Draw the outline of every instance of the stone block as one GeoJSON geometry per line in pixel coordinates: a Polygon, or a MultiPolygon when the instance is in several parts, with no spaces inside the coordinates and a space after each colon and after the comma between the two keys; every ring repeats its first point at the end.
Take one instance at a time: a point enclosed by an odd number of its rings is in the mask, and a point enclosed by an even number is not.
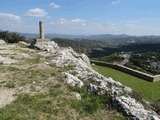
{"type": "Polygon", "coordinates": [[[36,44],[40,44],[44,42],[51,42],[51,39],[47,39],[45,38],[43,39],[38,38],[34,40],[35,45],[36,44]]]}

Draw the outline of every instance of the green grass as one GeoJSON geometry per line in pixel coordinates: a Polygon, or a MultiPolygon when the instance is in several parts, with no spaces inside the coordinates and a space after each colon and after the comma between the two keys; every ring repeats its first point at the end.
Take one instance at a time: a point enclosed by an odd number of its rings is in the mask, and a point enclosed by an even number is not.
{"type": "MultiPolygon", "coordinates": [[[[32,96],[28,94],[18,94],[16,100],[14,101],[10,104],[3,108],[0,108],[0,118],[3,120],[55,120],[59,118],[60,119],[69,120],[67,119],[73,120],[75,119],[74,115],[77,114],[76,119],[81,118],[81,120],[86,118],[87,116],[91,119],[99,119],[104,117],[106,116],[105,112],[103,115],[100,111],[100,108],[107,109],[106,103],[107,103],[108,96],[99,96],[92,94],[88,94],[87,92],[83,93],[84,89],[82,91],[78,88],[70,88],[71,91],[79,91],[82,95],[82,100],[77,100],[69,95],[66,96],[64,92],[66,92],[61,90],[61,87],[63,90],[63,86],[60,84],[54,84],[56,85],[51,86],[53,85],[47,86],[50,88],[49,93],[41,94],[34,95],[32,96]]],[[[113,116],[112,115],[111,119],[119,120],[123,120],[125,118],[121,115],[117,115],[115,112],[113,116]]]]}
{"type": "Polygon", "coordinates": [[[138,92],[142,92],[144,99],[148,100],[149,101],[153,102],[160,99],[160,90],[159,92],[160,86],[160,82],[149,82],[139,78],[133,76],[122,72],[111,68],[101,66],[93,65],[92,67],[98,72],[106,77],[110,77],[114,79],[112,80],[118,81],[127,86],[132,88],[134,90],[138,92]]]}
{"type": "Polygon", "coordinates": [[[69,66],[65,66],[58,71],[61,72],[65,72],[70,70],[74,70],[75,66],[76,65],[67,65],[69,66]]]}
{"type": "Polygon", "coordinates": [[[21,94],[17,96],[17,98],[12,104],[8,105],[4,108],[0,109],[0,118],[3,120],[12,120],[10,119],[16,120],[20,119],[29,120],[36,119],[38,120],[42,114],[43,114],[47,115],[52,113],[53,115],[54,113],[55,106],[51,100],[45,100],[45,97],[47,96],[43,95],[31,96],[27,94],[21,94]]]}
{"type": "Polygon", "coordinates": [[[31,62],[34,64],[36,64],[40,62],[40,56],[37,57],[33,59],[31,59],[31,62]]]}
{"type": "Polygon", "coordinates": [[[15,88],[15,86],[14,82],[11,82],[11,81],[7,83],[6,86],[6,87],[11,88],[15,88]]]}
{"type": "Polygon", "coordinates": [[[105,94],[105,95],[98,96],[98,95],[94,93],[92,94],[90,94],[87,92],[85,87],[80,88],[78,87],[73,87],[69,86],[69,89],[72,91],[80,93],[82,98],[81,100],[72,100],[72,102],[71,106],[79,112],[84,115],[92,114],[101,109],[108,109],[108,107],[107,107],[110,101],[108,100],[110,100],[108,95],[105,94]]]}

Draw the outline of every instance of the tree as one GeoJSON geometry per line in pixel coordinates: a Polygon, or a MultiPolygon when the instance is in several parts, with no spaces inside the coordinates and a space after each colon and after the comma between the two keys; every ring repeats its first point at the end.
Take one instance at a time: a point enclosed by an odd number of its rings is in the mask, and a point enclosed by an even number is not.
{"type": "Polygon", "coordinates": [[[25,39],[25,36],[21,36],[21,35],[15,32],[3,31],[0,30],[0,39],[3,39],[5,42],[10,43],[18,43],[20,41],[25,41],[26,37],[25,39]]]}

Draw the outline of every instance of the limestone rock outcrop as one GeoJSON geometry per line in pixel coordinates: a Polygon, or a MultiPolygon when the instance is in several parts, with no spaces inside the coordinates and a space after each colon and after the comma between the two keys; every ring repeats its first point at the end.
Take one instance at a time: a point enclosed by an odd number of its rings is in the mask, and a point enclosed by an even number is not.
{"type": "Polygon", "coordinates": [[[81,88],[84,84],[83,83],[83,82],[76,77],[70,74],[71,73],[64,72],[62,73],[66,79],[66,81],[65,82],[70,85],[72,86],[76,86],[76,85],[81,88]]]}
{"type": "Polygon", "coordinates": [[[36,49],[41,50],[39,49],[43,50],[54,53],[55,51],[53,50],[58,50],[59,48],[58,44],[53,41],[47,42],[49,41],[45,42],[42,42],[36,43],[36,41],[35,41],[31,43],[29,47],[29,48],[36,49]]]}
{"type": "Polygon", "coordinates": [[[123,111],[124,114],[130,118],[133,119],[138,120],[136,119],[141,120],[158,120],[160,119],[154,111],[149,111],[144,109],[144,106],[140,103],[138,102],[134,99],[130,97],[126,97],[122,96],[118,97],[119,96],[115,97],[113,101],[113,105],[118,109],[122,111],[123,111]]]}
{"type": "Polygon", "coordinates": [[[6,43],[4,40],[0,39],[0,44],[2,44],[6,43]]]}
{"type": "Polygon", "coordinates": [[[119,82],[114,81],[112,78],[107,78],[100,74],[91,68],[90,64],[89,59],[85,54],[79,54],[75,52],[72,48],[59,48],[57,44],[53,42],[49,43],[48,41],[48,43],[44,43],[38,46],[41,50],[46,50],[46,54],[54,55],[53,56],[53,60],[50,61],[49,64],[54,64],[58,67],[72,66],[73,68],[72,69],[62,73],[62,74],[65,78],[65,82],[70,85],[73,86],[77,86],[81,88],[82,86],[86,87],[87,91],[90,93],[96,92],[99,95],[103,94],[107,94],[111,96],[112,97],[113,105],[114,106],[121,111],[128,117],[132,119],[137,119],[142,120],[146,119],[147,120],[156,120],[160,119],[160,115],[159,117],[154,111],[150,110],[145,110],[145,109],[142,104],[138,102],[133,98],[132,98],[128,95],[124,96],[124,94],[132,92],[132,89],[124,85],[119,82]],[[87,81],[87,80],[91,82],[91,83],[85,86],[84,82],[87,81]]]}

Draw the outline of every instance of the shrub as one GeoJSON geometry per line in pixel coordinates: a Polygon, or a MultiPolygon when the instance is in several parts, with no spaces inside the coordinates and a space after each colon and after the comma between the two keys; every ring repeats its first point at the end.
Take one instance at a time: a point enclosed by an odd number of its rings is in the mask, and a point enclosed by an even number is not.
{"type": "Polygon", "coordinates": [[[0,30],[0,39],[3,39],[5,42],[10,43],[18,43],[20,41],[25,41],[26,40],[25,36],[21,36],[21,35],[15,32],[3,31],[0,30]]]}

